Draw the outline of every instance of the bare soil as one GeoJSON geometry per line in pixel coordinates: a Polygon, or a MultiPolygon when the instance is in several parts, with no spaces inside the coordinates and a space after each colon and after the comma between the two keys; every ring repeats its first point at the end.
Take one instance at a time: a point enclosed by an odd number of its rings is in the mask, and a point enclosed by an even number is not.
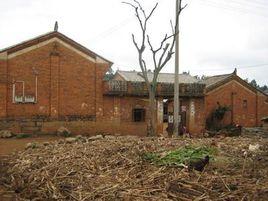
{"type": "Polygon", "coordinates": [[[10,162],[9,158],[11,154],[16,154],[20,151],[24,150],[26,145],[33,142],[37,143],[48,142],[52,142],[61,139],[60,137],[52,136],[40,136],[38,137],[34,137],[19,139],[15,138],[5,139],[0,138],[0,201],[14,201],[19,199],[17,195],[13,192],[15,191],[11,191],[5,186],[6,180],[8,177],[7,173],[9,166],[8,160],[10,162]]]}
{"type": "Polygon", "coordinates": [[[52,136],[40,136],[36,137],[33,137],[20,139],[14,138],[4,139],[0,138],[0,156],[7,155],[14,153],[18,151],[24,150],[24,149],[28,142],[29,143],[34,142],[38,143],[55,141],[60,139],[60,137],[52,136]]]}

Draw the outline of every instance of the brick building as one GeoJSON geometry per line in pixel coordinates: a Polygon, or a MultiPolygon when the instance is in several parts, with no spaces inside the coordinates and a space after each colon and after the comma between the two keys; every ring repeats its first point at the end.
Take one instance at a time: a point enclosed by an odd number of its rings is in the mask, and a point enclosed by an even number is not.
{"type": "MultiPolygon", "coordinates": [[[[103,94],[102,92],[103,78],[108,69],[113,63],[86,48],[64,35],[56,31],[54,31],[35,38],[7,48],[0,51],[0,118],[5,121],[13,122],[21,122],[16,127],[22,129],[22,127],[34,127],[38,122],[28,125],[24,122],[26,119],[39,121],[41,119],[47,123],[42,125],[42,129],[48,127],[53,127],[51,122],[58,126],[55,122],[60,121],[84,120],[95,121],[102,118],[103,114],[103,94]]],[[[6,122],[1,125],[9,126],[6,122]]],[[[14,130],[14,125],[10,126],[14,130]]]]}
{"type": "MultiPolygon", "coordinates": [[[[147,131],[148,111],[148,92],[140,73],[135,71],[118,71],[113,79],[109,81],[103,80],[105,74],[111,66],[111,62],[86,48],[59,32],[51,32],[0,51],[0,130],[9,129],[15,132],[35,132],[52,133],[62,126],[68,127],[73,133],[90,135],[100,132],[116,133],[124,135],[146,135],[147,131]]],[[[211,112],[216,108],[218,104],[231,106],[232,110],[227,114],[224,120],[224,124],[236,123],[246,126],[259,126],[263,117],[268,115],[268,100],[267,95],[252,87],[235,74],[231,74],[209,77],[202,81],[187,74],[180,74],[180,87],[181,123],[192,135],[197,135],[203,132],[205,128],[205,122],[211,112]]],[[[165,134],[167,116],[173,112],[174,74],[160,73],[157,88],[158,134],[165,134]]],[[[148,72],[151,78],[153,73],[148,72]]]]}
{"type": "Polygon", "coordinates": [[[261,119],[268,115],[268,95],[261,91],[253,87],[244,80],[240,78],[235,70],[233,73],[208,77],[204,79],[203,83],[207,84],[206,85],[205,107],[206,115],[206,119],[210,116],[212,111],[216,109],[219,105],[223,106],[227,106],[230,110],[226,114],[223,120],[223,125],[233,124],[237,124],[241,125],[245,127],[253,127],[262,125],[261,119]]]}
{"type": "MultiPolygon", "coordinates": [[[[105,97],[103,101],[107,101],[107,108],[104,107],[105,111],[113,111],[117,111],[117,120],[123,124],[128,123],[137,127],[143,127],[143,133],[146,133],[146,127],[148,118],[148,108],[149,104],[148,95],[148,91],[140,72],[134,71],[117,71],[112,81],[106,83],[104,93],[105,97]],[[117,104],[114,110],[112,108],[111,99],[113,99],[117,104]]],[[[205,85],[198,82],[197,78],[194,77],[187,74],[179,74],[180,84],[180,91],[181,119],[182,125],[186,127],[188,132],[194,135],[197,135],[203,132],[205,127],[204,94],[205,85]]],[[[161,73],[158,78],[157,97],[157,107],[158,134],[166,134],[167,119],[167,115],[173,113],[174,82],[174,74],[165,73],[161,73]]],[[[153,78],[153,73],[148,71],[148,76],[149,80],[153,78]]],[[[113,114],[111,113],[107,116],[114,118],[113,114]]]]}
{"type": "MultiPolygon", "coordinates": [[[[9,129],[15,132],[41,132],[48,133],[55,132],[59,127],[64,126],[70,129],[73,133],[86,134],[93,134],[101,132],[136,135],[146,135],[147,131],[148,109],[148,93],[142,79],[137,72],[118,72],[113,81],[107,82],[103,80],[105,74],[111,66],[111,62],[91,51],[56,30],[35,38],[7,48],[0,51],[0,129],[9,129]],[[121,88],[117,89],[118,83],[121,88]]],[[[180,88],[183,100],[182,101],[183,108],[191,108],[192,112],[185,110],[184,124],[190,132],[199,133],[204,129],[203,106],[204,88],[202,84],[196,84],[196,79],[190,76],[181,75],[181,79],[185,81],[180,88]],[[201,110],[200,115],[195,111],[195,106],[201,110]],[[196,85],[200,87],[195,91],[196,85]]],[[[158,130],[161,135],[164,131],[163,117],[164,113],[164,99],[170,99],[173,93],[172,74],[162,74],[159,81],[158,98],[158,130]]],[[[165,107],[165,112],[173,110],[171,108],[165,107]]]]}

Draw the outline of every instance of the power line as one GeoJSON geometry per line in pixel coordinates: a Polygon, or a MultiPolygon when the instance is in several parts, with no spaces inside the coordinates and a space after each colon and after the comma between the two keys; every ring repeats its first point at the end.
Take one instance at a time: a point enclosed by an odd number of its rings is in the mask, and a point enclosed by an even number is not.
{"type": "MultiPolygon", "coordinates": [[[[253,68],[257,68],[261,67],[268,66],[268,63],[263,63],[265,64],[259,64],[247,66],[242,66],[240,67],[239,65],[235,67],[238,69],[242,69],[253,68]]],[[[193,71],[219,71],[228,70],[232,70],[235,68],[233,67],[231,68],[219,68],[207,69],[203,69],[203,68],[199,70],[200,69],[193,69],[193,71]]]]}
{"type": "MultiPolygon", "coordinates": [[[[101,33],[100,33],[95,37],[92,39],[92,43],[96,43],[102,39],[107,37],[113,33],[121,29],[127,25],[131,23],[130,22],[134,21],[137,18],[134,16],[130,16],[132,17],[128,17],[128,18],[123,20],[117,24],[107,29],[101,33]]],[[[145,9],[146,9],[153,6],[156,3],[152,3],[146,6],[145,5],[145,9]]],[[[163,0],[159,0],[159,2],[161,1],[163,0]]]]}
{"type": "MultiPolygon", "coordinates": [[[[222,3],[217,3],[213,1],[209,0],[203,0],[201,1],[202,0],[198,1],[199,3],[210,6],[222,9],[223,10],[231,11],[232,12],[237,12],[235,13],[239,12],[239,13],[255,15],[261,17],[268,18],[268,15],[261,15],[265,13],[259,14],[261,13],[257,13],[251,9],[245,9],[245,7],[240,7],[227,5],[226,3],[220,2],[222,3]]],[[[263,9],[262,11],[264,11],[263,9]]]]}

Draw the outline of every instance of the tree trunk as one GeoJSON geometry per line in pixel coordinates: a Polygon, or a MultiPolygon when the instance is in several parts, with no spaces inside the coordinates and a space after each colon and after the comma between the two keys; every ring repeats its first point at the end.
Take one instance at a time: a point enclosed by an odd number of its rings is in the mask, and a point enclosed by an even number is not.
{"type": "Polygon", "coordinates": [[[156,136],[157,134],[157,113],[155,93],[151,91],[149,93],[149,118],[148,127],[148,131],[147,135],[150,136],[156,136]]]}

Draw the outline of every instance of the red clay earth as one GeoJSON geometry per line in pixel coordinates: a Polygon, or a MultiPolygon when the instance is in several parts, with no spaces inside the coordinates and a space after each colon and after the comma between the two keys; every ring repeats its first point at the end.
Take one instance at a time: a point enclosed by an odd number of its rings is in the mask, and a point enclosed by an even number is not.
{"type": "MultiPolygon", "coordinates": [[[[60,139],[60,137],[52,136],[44,136],[40,137],[35,137],[19,139],[14,138],[8,139],[0,139],[0,177],[3,178],[6,176],[2,173],[5,172],[3,168],[6,168],[5,161],[7,156],[18,151],[20,151],[24,149],[28,142],[29,143],[34,142],[38,143],[55,141],[60,139]]],[[[3,186],[0,181],[0,201],[13,201],[17,200],[15,195],[12,193],[7,192],[4,186],[3,186]]]]}

